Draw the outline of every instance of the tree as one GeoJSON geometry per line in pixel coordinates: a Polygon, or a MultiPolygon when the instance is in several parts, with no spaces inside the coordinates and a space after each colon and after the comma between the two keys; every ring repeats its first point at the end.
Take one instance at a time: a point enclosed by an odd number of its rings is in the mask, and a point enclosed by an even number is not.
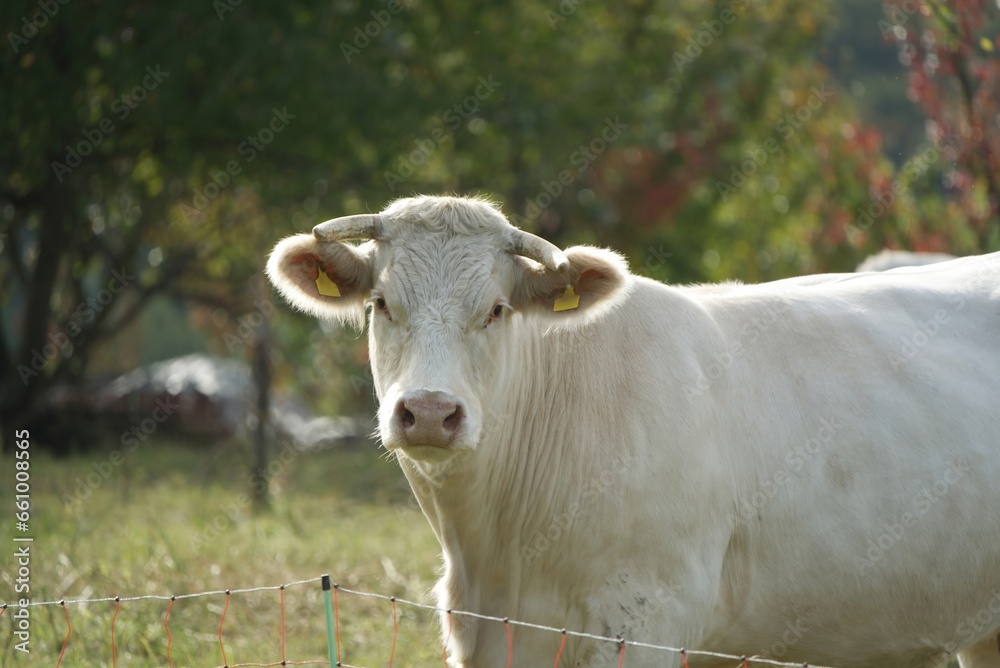
{"type": "MultiPolygon", "coordinates": [[[[584,242],[612,245],[630,254],[635,267],[659,278],[686,281],[735,276],[755,280],[808,271],[847,268],[872,245],[908,239],[916,206],[908,197],[892,203],[864,230],[863,216],[894,179],[876,132],[859,122],[848,93],[831,89],[810,51],[830,9],[804,0],[767,3],[645,0],[619,4],[519,0],[504,7],[455,0],[315,3],[75,1],[46,12],[40,5],[0,8],[10,47],[0,58],[0,87],[12,91],[0,127],[1,290],[7,304],[0,312],[0,422],[29,415],[39,395],[54,383],[82,379],[93,351],[140,312],[152,294],[184,300],[230,354],[251,348],[225,345],[235,321],[258,308],[252,286],[277,238],[337,215],[379,210],[391,199],[417,192],[483,192],[499,198],[514,221],[563,245],[584,242]]],[[[274,340],[294,339],[297,364],[327,410],[368,400],[370,385],[360,342],[353,334],[315,336],[312,324],[271,323],[274,340]]],[[[289,363],[275,366],[278,383],[290,376],[289,363]]]]}
{"type": "Polygon", "coordinates": [[[329,27],[360,20],[356,17],[316,16],[324,30],[304,30],[299,13],[286,4],[252,9],[227,2],[166,5],[123,1],[26,6],[5,5],[0,14],[1,25],[15,27],[7,36],[10,47],[0,58],[0,86],[11,92],[0,128],[0,210],[4,211],[0,240],[4,245],[0,268],[5,307],[0,335],[0,423],[29,419],[40,395],[55,383],[81,379],[92,351],[135,317],[153,294],[164,293],[240,311],[252,301],[245,282],[259,266],[273,235],[262,226],[266,206],[287,210],[308,196],[300,174],[318,164],[347,181],[354,179],[349,140],[337,127],[346,124],[347,111],[320,107],[316,102],[344,97],[343,78],[330,76],[329,27]]]}
{"type": "Polygon", "coordinates": [[[987,0],[964,0],[948,3],[932,0],[894,0],[885,4],[886,17],[879,24],[884,39],[897,47],[901,62],[909,69],[908,98],[922,107],[928,118],[927,133],[931,152],[940,154],[940,166],[933,172],[937,178],[931,185],[944,192],[949,206],[934,206],[917,217],[916,225],[922,229],[935,229],[934,219],[942,215],[965,222],[961,227],[973,233],[973,241],[949,238],[957,232],[937,231],[939,243],[949,243],[981,252],[1000,247],[1000,127],[996,121],[1000,111],[1000,13],[996,4],[987,0]]]}

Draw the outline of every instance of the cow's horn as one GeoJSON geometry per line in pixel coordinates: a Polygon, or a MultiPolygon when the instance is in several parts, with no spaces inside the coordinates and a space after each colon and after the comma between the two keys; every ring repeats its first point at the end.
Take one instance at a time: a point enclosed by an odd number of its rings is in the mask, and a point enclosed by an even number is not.
{"type": "Polygon", "coordinates": [[[535,235],[519,230],[515,230],[512,239],[513,253],[535,260],[551,270],[559,272],[565,271],[569,266],[569,262],[565,254],[555,245],[535,235]]]}
{"type": "Polygon", "coordinates": [[[383,226],[381,216],[377,214],[360,214],[335,218],[319,224],[313,228],[313,234],[316,239],[322,241],[339,241],[361,239],[372,239],[377,240],[382,238],[383,226]]]}

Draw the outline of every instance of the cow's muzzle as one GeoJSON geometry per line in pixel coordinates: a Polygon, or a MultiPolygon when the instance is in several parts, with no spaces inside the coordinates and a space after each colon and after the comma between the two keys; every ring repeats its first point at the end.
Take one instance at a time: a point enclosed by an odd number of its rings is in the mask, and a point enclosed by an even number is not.
{"type": "Polygon", "coordinates": [[[395,407],[393,416],[395,431],[400,435],[405,446],[427,446],[447,448],[453,444],[466,423],[466,411],[461,401],[453,395],[438,391],[420,390],[404,394],[398,401],[395,407]]]}

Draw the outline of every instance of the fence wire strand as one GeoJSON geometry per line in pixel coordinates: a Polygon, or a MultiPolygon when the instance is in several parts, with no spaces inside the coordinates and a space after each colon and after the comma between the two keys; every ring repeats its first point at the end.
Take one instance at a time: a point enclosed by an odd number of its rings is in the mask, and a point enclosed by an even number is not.
{"type": "Polygon", "coordinates": [[[221,614],[218,630],[218,640],[224,665],[228,666],[229,664],[223,640],[223,627],[225,620],[226,614],[228,610],[231,598],[231,590],[226,590],[226,595],[225,604],[221,614]]]}
{"type": "Polygon", "coordinates": [[[508,648],[506,668],[511,668],[513,655],[513,637],[509,618],[504,618],[504,623],[506,632],[508,648]]]}
{"type": "Polygon", "coordinates": [[[286,665],[286,636],[285,613],[285,585],[280,586],[280,624],[281,622],[280,635],[281,665],[286,665]]]}
{"type": "Polygon", "coordinates": [[[391,597],[392,605],[393,634],[388,666],[392,668],[398,636],[398,621],[396,599],[397,598],[391,597]]]}
{"type": "MultiPolygon", "coordinates": [[[[0,604],[0,616],[9,608],[22,608],[60,605],[64,610],[67,630],[57,665],[62,662],[72,633],[68,606],[115,601],[116,608],[112,622],[112,652],[114,657],[114,621],[123,602],[153,600],[169,602],[162,621],[167,638],[166,649],[167,666],[172,668],[171,651],[172,636],[169,627],[169,618],[175,601],[202,597],[225,595],[227,600],[218,625],[218,640],[224,663],[220,668],[263,667],[293,665],[330,665],[328,660],[287,661],[285,655],[285,610],[284,591],[290,587],[322,582],[321,576],[278,585],[233,589],[225,589],[174,595],[144,595],[123,597],[119,596],[99,598],[0,604]],[[231,596],[262,591],[279,591],[281,611],[281,660],[270,663],[245,663],[229,664],[222,638],[223,627],[231,596]]],[[[507,666],[511,665],[513,654],[513,627],[517,627],[560,634],[561,640],[555,663],[557,668],[564,651],[568,637],[613,643],[619,646],[619,667],[623,664],[626,647],[639,648],[680,654],[683,668],[688,668],[688,656],[702,656],[736,661],[744,668],[749,668],[749,663],[794,668],[830,668],[814,664],[785,662],[771,659],[676,647],[620,638],[615,638],[467,611],[445,609],[393,596],[351,589],[333,583],[333,594],[336,612],[337,632],[337,665],[347,668],[361,668],[341,662],[341,652],[338,593],[385,601],[393,606],[393,643],[390,652],[390,662],[395,653],[395,644],[398,631],[397,604],[436,613],[445,613],[447,617],[447,633],[441,659],[447,668],[447,647],[453,635],[453,617],[457,615],[479,620],[502,623],[506,630],[508,655],[507,666]]]]}
{"type": "MultiPolygon", "coordinates": [[[[520,627],[555,633],[563,633],[578,638],[618,644],[623,643],[631,647],[686,654],[733,660],[739,662],[749,659],[743,655],[739,655],[675,647],[631,640],[625,640],[583,632],[567,630],[549,626],[466,611],[444,609],[396,597],[398,603],[412,607],[440,613],[445,612],[450,616],[457,615],[488,621],[506,623],[520,627]]],[[[831,667],[808,663],[785,662],[754,656],[752,663],[795,668],[831,668],[831,667]]],[[[340,586],[339,591],[349,594],[388,601],[391,597],[387,595],[350,589],[340,586]]],[[[449,625],[449,640],[452,629],[449,625]]]]}
{"type": "Polygon", "coordinates": [[[111,620],[111,640],[112,662],[112,668],[117,668],[117,658],[115,638],[115,624],[121,605],[120,599],[115,596],[116,603],[116,607],[111,620]]]}
{"type": "Polygon", "coordinates": [[[68,599],[57,601],[29,602],[24,604],[18,603],[8,603],[0,605],[12,608],[63,605],[85,604],[117,601],[126,602],[146,600],[152,600],[171,601],[218,595],[233,594],[243,594],[262,591],[276,591],[284,588],[322,581],[320,577],[316,577],[292,582],[281,585],[265,586],[237,589],[224,589],[173,595],[157,595],[151,594],[126,597],[108,597],[89,599],[68,599]]]}
{"type": "Polygon", "coordinates": [[[67,626],[67,631],[59,656],[55,667],[58,668],[61,664],[67,649],[72,632],[72,625],[70,621],[69,610],[66,606],[65,601],[62,601],[58,603],[62,608],[65,614],[65,618],[67,626]]]}
{"type": "Polygon", "coordinates": [[[449,668],[448,664],[447,655],[448,647],[452,638],[453,628],[453,616],[451,610],[447,610],[448,630],[446,639],[442,651],[442,656],[444,668],[449,668]]]}
{"type": "Polygon", "coordinates": [[[171,654],[172,635],[169,629],[168,623],[169,617],[176,599],[172,598],[171,599],[164,616],[164,628],[167,636],[166,651],[166,655],[168,668],[173,668],[171,654]]]}
{"type": "Polygon", "coordinates": [[[567,636],[564,628],[561,634],[562,638],[555,660],[554,664],[554,668],[559,668],[559,664],[567,641],[567,636]]]}

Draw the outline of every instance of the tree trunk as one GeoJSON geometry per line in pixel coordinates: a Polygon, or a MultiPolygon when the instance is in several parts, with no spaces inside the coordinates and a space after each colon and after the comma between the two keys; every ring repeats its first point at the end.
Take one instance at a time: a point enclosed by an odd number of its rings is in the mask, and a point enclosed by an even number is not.
{"type": "Polygon", "coordinates": [[[15,339],[11,344],[14,352],[9,363],[0,373],[0,422],[5,432],[18,428],[18,424],[31,416],[33,404],[46,388],[49,380],[43,365],[49,325],[52,320],[51,303],[59,272],[67,248],[66,233],[73,216],[67,200],[66,188],[51,188],[44,199],[39,230],[38,250],[27,288],[27,301],[20,327],[15,327],[15,339]]]}
{"type": "MultiPolygon", "coordinates": [[[[271,373],[271,347],[268,314],[263,314],[262,322],[255,330],[252,371],[256,396],[255,406],[257,417],[253,438],[254,459],[255,461],[254,470],[263,477],[267,477],[268,452],[271,373]]],[[[268,484],[260,494],[255,495],[254,499],[257,507],[267,507],[270,503],[270,484],[268,484]]],[[[254,291],[259,293],[263,292],[259,289],[254,291]]]]}

